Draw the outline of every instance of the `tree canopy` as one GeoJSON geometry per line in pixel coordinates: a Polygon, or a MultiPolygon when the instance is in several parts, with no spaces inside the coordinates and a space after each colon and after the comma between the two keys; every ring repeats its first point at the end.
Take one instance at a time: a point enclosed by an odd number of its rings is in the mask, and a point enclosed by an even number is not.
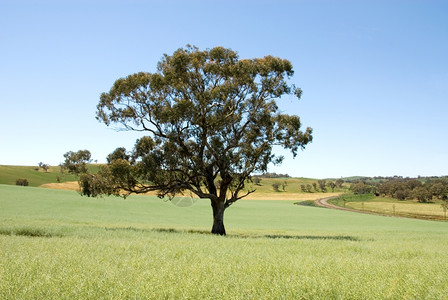
{"type": "Polygon", "coordinates": [[[156,73],[140,72],[116,80],[109,92],[102,93],[97,109],[97,119],[108,125],[119,124],[125,129],[145,132],[144,136],[137,141],[133,150],[129,152],[121,147],[108,156],[108,164],[96,175],[91,177],[90,191],[95,186],[95,195],[101,194],[116,195],[154,191],[161,197],[172,197],[188,190],[200,198],[210,199],[213,210],[214,222],[212,233],[225,234],[223,219],[224,209],[254,191],[246,186],[252,174],[266,172],[269,164],[280,164],[284,158],[273,153],[273,146],[280,146],[291,151],[294,158],[312,139],[312,128],[303,129],[299,116],[281,113],[276,103],[282,96],[292,95],[299,99],[303,91],[288,82],[294,73],[292,64],[287,60],[271,56],[251,59],[240,59],[235,51],[221,47],[201,51],[197,47],[187,46],[176,51],[171,55],[164,55],[158,64],[156,73]]]}

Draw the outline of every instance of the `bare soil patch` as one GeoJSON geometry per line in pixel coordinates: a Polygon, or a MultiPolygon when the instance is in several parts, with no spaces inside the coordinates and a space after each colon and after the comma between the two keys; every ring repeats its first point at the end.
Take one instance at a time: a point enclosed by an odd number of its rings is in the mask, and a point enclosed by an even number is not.
{"type": "Polygon", "coordinates": [[[70,181],[72,182],[54,183],[48,183],[40,185],[39,187],[44,188],[56,189],[63,190],[77,190],[79,189],[78,182],[76,181],[70,181]]]}

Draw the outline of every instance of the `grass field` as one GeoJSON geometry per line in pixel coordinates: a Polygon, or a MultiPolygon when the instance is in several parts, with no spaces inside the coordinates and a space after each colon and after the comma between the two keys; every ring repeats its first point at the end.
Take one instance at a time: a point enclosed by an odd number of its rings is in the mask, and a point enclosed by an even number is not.
{"type": "Polygon", "coordinates": [[[292,201],[240,201],[226,211],[225,222],[229,236],[223,237],[206,234],[211,228],[211,209],[208,201],[199,201],[193,206],[181,208],[151,196],[134,196],[125,200],[114,198],[92,199],[79,196],[76,192],[35,188],[0,185],[0,299],[447,299],[448,283],[448,262],[446,258],[448,223],[385,217],[294,205],[292,201]]]}
{"type": "MultiPolygon", "coordinates": [[[[59,166],[53,166],[49,168],[47,172],[44,172],[42,169],[38,169],[37,166],[10,166],[0,165],[0,184],[15,185],[18,178],[27,179],[30,185],[28,186],[37,187],[43,184],[52,183],[58,183],[58,177],[60,182],[75,181],[77,180],[75,176],[66,173],[62,174],[59,166]]],[[[96,165],[90,165],[89,167],[93,172],[99,167],[96,165]]]]}

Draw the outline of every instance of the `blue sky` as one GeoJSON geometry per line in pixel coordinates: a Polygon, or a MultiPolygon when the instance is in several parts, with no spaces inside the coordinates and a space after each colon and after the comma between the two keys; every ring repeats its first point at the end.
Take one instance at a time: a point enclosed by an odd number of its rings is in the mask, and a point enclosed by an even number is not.
{"type": "Polygon", "coordinates": [[[89,149],[97,162],[104,162],[108,153],[121,146],[131,149],[139,134],[130,132],[119,132],[95,120],[95,113],[100,94],[109,90],[115,80],[139,71],[154,72],[163,53],[170,54],[189,43],[203,49],[221,45],[237,51],[242,59],[272,55],[291,60],[295,70],[292,82],[304,90],[300,102],[287,98],[278,102],[283,112],[300,116],[304,125],[314,128],[314,141],[296,159],[279,149],[275,150],[287,157],[281,167],[272,167],[271,171],[301,177],[325,178],[357,175],[370,176],[413,176],[448,175],[448,1],[420,0],[358,1],[299,1],[155,1],[119,0],[44,1],[0,0],[0,164],[15,165],[37,165],[40,161],[55,165],[63,161],[63,154],[70,150],[89,149]]]}

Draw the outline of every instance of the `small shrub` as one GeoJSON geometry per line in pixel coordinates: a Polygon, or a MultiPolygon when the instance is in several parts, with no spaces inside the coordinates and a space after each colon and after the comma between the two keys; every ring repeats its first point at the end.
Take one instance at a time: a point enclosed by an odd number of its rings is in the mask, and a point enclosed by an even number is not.
{"type": "Polygon", "coordinates": [[[274,190],[274,191],[279,192],[280,190],[279,189],[280,185],[277,183],[273,183],[272,186],[274,190]]]}
{"type": "Polygon", "coordinates": [[[28,186],[29,184],[28,180],[26,179],[20,179],[20,178],[16,180],[16,185],[21,186],[28,186]]]}

